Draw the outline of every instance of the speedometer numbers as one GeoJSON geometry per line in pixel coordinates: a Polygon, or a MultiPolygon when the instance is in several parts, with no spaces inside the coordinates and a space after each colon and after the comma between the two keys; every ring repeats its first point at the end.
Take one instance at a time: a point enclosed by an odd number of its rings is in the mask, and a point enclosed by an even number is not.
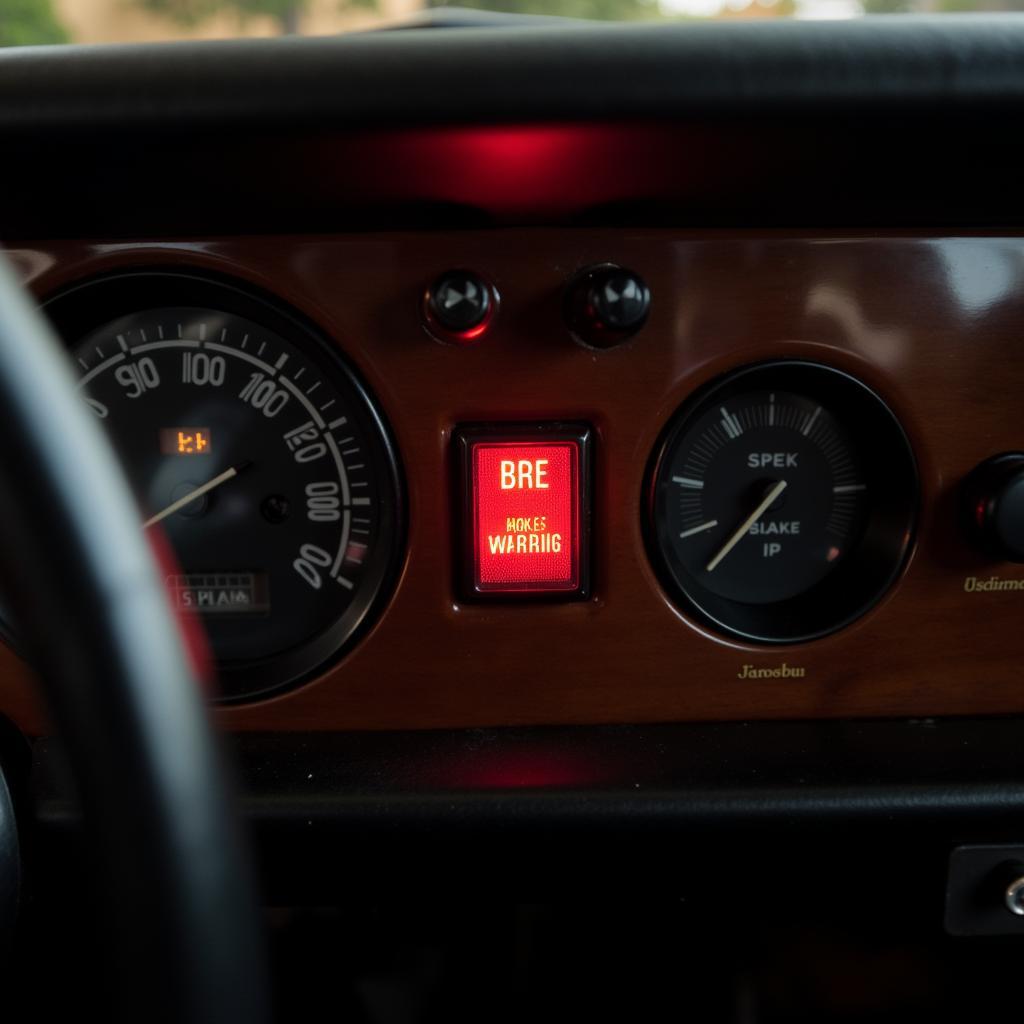
{"type": "Polygon", "coordinates": [[[827,634],[857,617],[879,597],[899,572],[908,549],[917,500],[915,463],[904,434],[887,407],[868,388],[839,371],[813,364],[780,362],[748,368],[719,381],[680,411],[665,434],[650,477],[647,522],[651,553],[665,583],[684,607],[719,630],[757,642],[796,642],[827,634]]]}
{"type": "MultiPolygon", "coordinates": [[[[122,301],[180,297],[192,300],[143,306],[130,314],[93,324],[73,346],[83,398],[108,430],[122,458],[142,510],[145,528],[162,527],[180,565],[167,584],[179,611],[202,617],[221,668],[223,690],[227,697],[251,696],[298,680],[339,652],[364,624],[388,582],[398,553],[400,516],[397,468],[385,429],[364,390],[338,358],[306,325],[273,307],[228,287],[167,275],[124,278],[112,295],[122,301]]],[[[95,320],[102,305],[95,285],[56,301],[56,319],[95,320]]]]}

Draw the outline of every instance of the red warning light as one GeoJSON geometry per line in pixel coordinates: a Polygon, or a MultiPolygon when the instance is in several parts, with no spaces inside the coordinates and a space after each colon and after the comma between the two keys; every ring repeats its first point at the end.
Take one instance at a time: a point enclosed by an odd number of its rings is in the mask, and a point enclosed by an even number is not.
{"type": "Polygon", "coordinates": [[[584,525],[588,510],[584,507],[586,467],[585,454],[586,434],[551,436],[552,431],[537,427],[534,439],[503,439],[471,429],[462,433],[465,459],[471,572],[470,587],[476,593],[560,593],[571,596],[581,594],[585,590],[584,525]]]}

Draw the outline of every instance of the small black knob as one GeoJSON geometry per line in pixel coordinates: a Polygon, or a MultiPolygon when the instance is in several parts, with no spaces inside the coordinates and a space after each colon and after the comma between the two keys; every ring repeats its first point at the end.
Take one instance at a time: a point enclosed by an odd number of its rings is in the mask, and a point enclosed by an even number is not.
{"type": "Polygon", "coordinates": [[[1003,560],[1024,563],[1024,453],[1007,453],[988,460],[976,469],[967,482],[968,509],[972,526],[982,543],[991,554],[1003,560]]]}
{"type": "Polygon", "coordinates": [[[1019,861],[1009,861],[1001,864],[992,872],[990,883],[987,887],[993,895],[1001,899],[1002,903],[1009,912],[1019,917],[1024,916],[1024,864],[1019,861]]]}
{"type": "Polygon", "coordinates": [[[492,319],[496,305],[496,297],[491,286],[480,276],[470,271],[454,270],[441,275],[426,292],[424,299],[424,313],[425,325],[430,333],[442,336],[443,340],[466,342],[474,340],[483,334],[492,319]]]}
{"type": "Polygon", "coordinates": [[[578,276],[571,285],[567,295],[566,316],[571,331],[584,344],[596,347],[607,347],[620,343],[635,334],[646,323],[650,306],[650,291],[643,278],[633,271],[615,265],[607,264],[590,268],[578,276]]]}

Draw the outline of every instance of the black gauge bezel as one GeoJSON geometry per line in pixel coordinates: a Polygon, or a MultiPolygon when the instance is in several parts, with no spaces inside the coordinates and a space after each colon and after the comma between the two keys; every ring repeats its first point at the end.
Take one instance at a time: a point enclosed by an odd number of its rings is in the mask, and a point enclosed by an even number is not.
{"type": "Polygon", "coordinates": [[[69,350],[95,330],[118,319],[167,306],[210,308],[254,321],[301,349],[353,406],[364,421],[366,441],[376,465],[381,496],[378,525],[378,541],[365,566],[351,604],[327,628],[293,647],[267,657],[217,663],[219,691],[213,698],[218,704],[250,703],[306,683],[335,665],[368,632],[392,597],[406,554],[407,516],[404,478],[392,430],[359,374],[337,345],[314,323],[273,296],[235,279],[197,271],[155,267],[96,276],[59,291],[43,300],[42,308],[69,350]]]}
{"type": "Polygon", "coordinates": [[[916,458],[904,429],[884,401],[869,387],[846,372],[824,364],[800,360],[780,360],[746,366],[730,372],[704,386],[673,413],[653,452],[644,483],[643,522],[648,555],[661,583],[678,607],[715,631],[750,643],[776,645],[807,642],[835,633],[862,616],[881,599],[902,572],[912,549],[919,507],[919,477],[916,458]],[[834,571],[806,591],[790,599],[765,605],[746,604],[716,595],[705,588],[679,560],[670,541],[665,502],[669,492],[666,470],[670,456],[685,433],[709,407],[761,390],[786,391],[812,397],[848,428],[860,451],[873,456],[861,460],[869,501],[866,523],[855,548],[848,553],[834,571]]]}

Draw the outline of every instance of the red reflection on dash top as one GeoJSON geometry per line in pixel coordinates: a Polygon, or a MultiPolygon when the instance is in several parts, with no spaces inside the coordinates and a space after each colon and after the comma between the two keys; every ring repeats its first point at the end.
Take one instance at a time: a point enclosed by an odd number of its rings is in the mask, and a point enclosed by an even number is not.
{"type": "Polygon", "coordinates": [[[579,500],[580,446],[573,441],[508,443],[478,442],[472,446],[472,498],[474,549],[474,583],[478,591],[574,591],[579,585],[580,504],[579,500]]]}

